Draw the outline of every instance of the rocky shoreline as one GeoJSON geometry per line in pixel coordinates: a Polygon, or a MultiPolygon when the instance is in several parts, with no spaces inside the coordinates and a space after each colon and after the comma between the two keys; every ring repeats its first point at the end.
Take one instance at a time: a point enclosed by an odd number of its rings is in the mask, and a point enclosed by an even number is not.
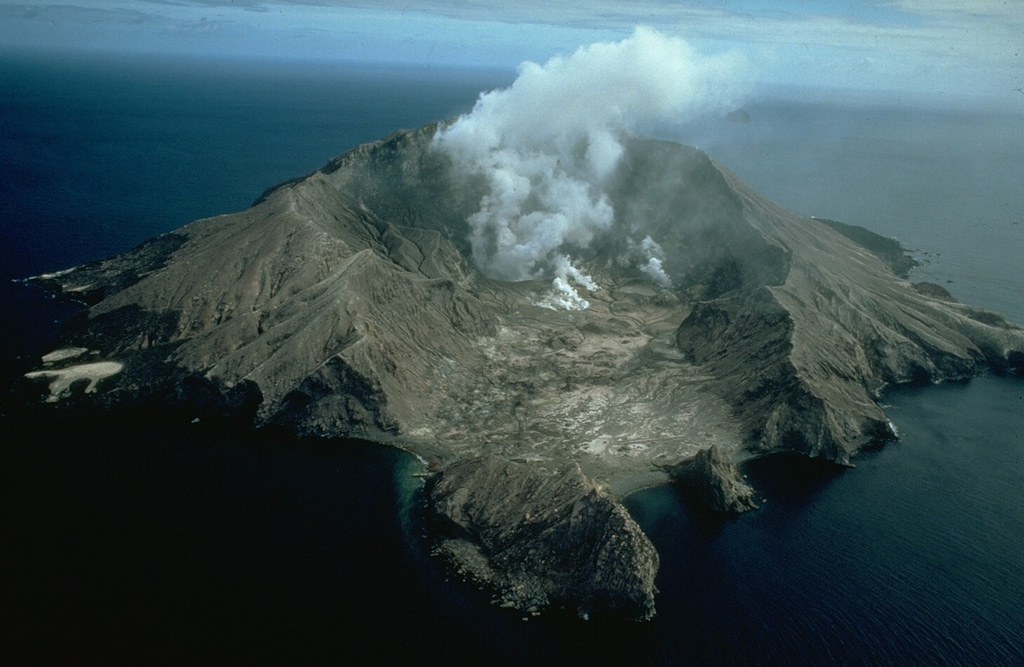
{"type": "Polygon", "coordinates": [[[551,470],[490,457],[455,463],[431,479],[426,488],[433,521],[441,538],[435,550],[461,573],[485,584],[496,592],[496,603],[534,613],[552,605],[572,607],[581,615],[607,611],[640,621],[654,616],[655,577],[658,566],[658,553],[624,507],[585,478],[574,463],[551,470]]]}

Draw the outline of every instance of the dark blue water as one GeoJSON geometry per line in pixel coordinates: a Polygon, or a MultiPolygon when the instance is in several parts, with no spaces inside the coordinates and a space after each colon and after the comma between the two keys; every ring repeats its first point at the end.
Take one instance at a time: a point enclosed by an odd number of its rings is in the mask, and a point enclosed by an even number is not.
{"type": "Polygon", "coordinates": [[[201,61],[94,58],[40,60],[6,56],[0,68],[0,200],[4,206],[0,221],[0,278],[52,270],[127,249],[148,238],[198,218],[247,208],[267,187],[314,170],[347,148],[383,137],[397,129],[412,128],[469,110],[481,89],[513,78],[509,73],[483,71],[384,70],[367,66],[335,67],[201,61]]]}
{"type": "MultiPolygon", "coordinates": [[[[356,442],[313,443],[201,425],[128,421],[26,427],[7,417],[1,421],[5,552],[16,555],[4,581],[5,605],[18,617],[9,634],[42,655],[70,645],[81,653],[319,657],[384,661],[427,658],[497,663],[1021,664],[1024,651],[1024,383],[988,376],[965,384],[896,391],[886,398],[901,441],[859,459],[855,470],[757,465],[748,471],[766,501],[762,510],[725,522],[695,513],[670,487],[647,490],[626,501],[661,553],[659,615],[652,623],[585,622],[557,613],[530,620],[488,604],[485,593],[452,581],[424,553],[417,516],[417,462],[406,454],[356,442]]],[[[313,169],[359,142],[469,109],[481,87],[508,82],[509,73],[300,69],[234,64],[32,60],[0,60],[0,275],[0,301],[9,323],[0,329],[0,350],[6,379],[30,362],[16,357],[42,351],[68,308],[6,278],[52,270],[119,251],[194,218],[243,208],[267,186],[313,169]]],[[[752,107],[750,126],[718,125],[693,139],[768,194],[801,211],[873,226],[931,253],[922,271],[962,295],[1023,321],[1019,225],[1024,133],[992,139],[1018,121],[1013,117],[775,105],[752,107]],[[963,232],[965,211],[976,226],[963,232]]]]}
{"type": "Polygon", "coordinates": [[[881,452],[861,457],[855,470],[842,473],[805,466],[796,472],[761,467],[752,478],[768,499],[762,510],[722,525],[701,523],[666,489],[652,490],[630,501],[630,507],[657,545],[666,567],[657,581],[662,591],[659,623],[679,628],[690,640],[673,646],[673,654],[684,660],[696,656],[747,663],[806,664],[1018,664],[1024,652],[1024,619],[1020,602],[1024,597],[1024,498],[1024,388],[1021,381],[988,377],[970,383],[900,391],[892,396],[890,414],[901,430],[901,440],[881,452]]]}

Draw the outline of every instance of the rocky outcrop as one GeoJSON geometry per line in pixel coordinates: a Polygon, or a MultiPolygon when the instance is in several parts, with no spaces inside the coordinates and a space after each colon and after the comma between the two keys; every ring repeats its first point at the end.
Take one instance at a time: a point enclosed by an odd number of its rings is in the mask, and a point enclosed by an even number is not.
{"type": "Polygon", "coordinates": [[[887,385],[966,379],[987,367],[1014,371],[1024,344],[1024,331],[994,313],[982,314],[934,290],[922,289],[896,277],[888,264],[852,238],[872,246],[889,247],[882,242],[870,242],[870,233],[852,234],[846,225],[841,236],[833,232],[832,226],[801,224],[798,217],[757,195],[726,170],[719,170],[742,206],[739,215],[760,231],[761,238],[785,251],[787,271],[777,279],[745,285],[717,298],[697,300],[677,331],[677,343],[688,359],[708,370],[714,379],[710,382],[744,425],[749,446],[759,452],[795,452],[844,464],[862,447],[894,437],[876,398],[887,385]]]}
{"type": "Polygon", "coordinates": [[[608,497],[585,478],[574,463],[551,469],[489,457],[456,463],[429,481],[428,493],[432,515],[443,536],[436,551],[446,557],[459,571],[494,588],[500,604],[535,611],[554,604],[576,609],[582,616],[597,612],[611,612],[640,620],[654,616],[655,577],[659,563],[655,549],[621,504],[608,497]]]}
{"type": "Polygon", "coordinates": [[[716,446],[712,446],[681,462],[670,468],[669,475],[704,506],[713,511],[731,513],[740,513],[757,507],[753,489],[745,483],[736,465],[716,446]]]}

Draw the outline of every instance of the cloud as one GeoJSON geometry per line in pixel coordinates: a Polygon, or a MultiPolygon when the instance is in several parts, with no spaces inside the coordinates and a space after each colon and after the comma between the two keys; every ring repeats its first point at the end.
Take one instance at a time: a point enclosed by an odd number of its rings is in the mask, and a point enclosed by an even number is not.
{"type": "Polygon", "coordinates": [[[758,77],[767,87],[782,84],[970,95],[991,94],[1015,97],[1022,82],[1020,53],[1024,31],[1024,7],[1019,0],[884,0],[874,3],[809,3],[804,0],[701,2],[694,0],[636,0],[627,4],[610,0],[582,3],[565,0],[506,2],[499,0],[425,0],[421,2],[354,0],[63,0],[61,5],[0,2],[0,43],[13,46],[141,51],[302,59],[417,63],[435,66],[484,66],[511,67],[527,58],[541,62],[554,53],[597,40],[625,38],[639,22],[669,34],[683,34],[703,48],[743,49],[758,66],[758,77]],[[147,14],[152,25],[184,25],[204,17],[221,22],[221,29],[196,42],[185,31],[121,30],[113,23],[125,12],[147,14]],[[53,28],[50,19],[77,11],[74,27],[53,28]],[[38,11],[37,22],[23,18],[22,13],[38,11]]]}
{"type": "MultiPolygon", "coordinates": [[[[518,78],[509,88],[482,94],[472,111],[436,135],[435,146],[449,154],[460,172],[485,179],[489,190],[480,203],[480,209],[469,218],[471,247],[476,265],[490,277],[515,281],[555,276],[554,299],[572,300],[572,282],[590,290],[589,280],[567,258],[614,225],[614,210],[603,189],[623,155],[622,139],[644,121],[679,119],[735,102],[737,91],[733,82],[746,64],[738,54],[702,55],[682,40],[647,28],[637,28],[629,38],[616,43],[600,42],[579,49],[570,56],[556,56],[543,65],[530,62],[520,65],[518,78]]],[[[667,278],[660,270],[660,248],[651,240],[645,242],[649,271],[659,282],[667,278]]]]}

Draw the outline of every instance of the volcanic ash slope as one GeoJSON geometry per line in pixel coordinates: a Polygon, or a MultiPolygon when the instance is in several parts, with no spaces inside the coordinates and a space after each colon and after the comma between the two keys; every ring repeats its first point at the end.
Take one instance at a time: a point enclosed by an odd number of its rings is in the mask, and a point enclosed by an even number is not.
{"type": "Polygon", "coordinates": [[[1024,332],[1001,317],[956,303],[935,286],[916,286],[899,277],[873,253],[825,223],[794,214],[769,202],[697,149],[645,139],[632,140],[610,188],[617,226],[575,256],[600,289],[579,288],[591,305],[583,311],[555,310],[539,305],[548,282],[496,282],[481,275],[468,259],[466,221],[479,203],[484,185],[452,177],[445,156],[429,148],[436,124],[353,149],[304,179],[271,190],[248,211],[201,220],[109,260],[94,262],[48,278],[65,293],[93,300],[89,314],[69,328],[61,344],[87,347],[127,367],[106,386],[109,400],[122,400],[187,375],[200,374],[222,389],[249,379],[263,395],[256,422],[282,424],[303,435],[354,436],[402,444],[441,464],[481,452],[534,462],[576,460],[591,477],[617,478],[672,464],[714,443],[728,452],[790,450],[845,463],[858,448],[889,432],[875,396],[887,384],[968,377],[986,364],[1019,369],[1024,332]],[[627,260],[637,229],[664,248],[663,269],[676,283],[666,290],[627,260]]]}
{"type": "MultiPolygon", "coordinates": [[[[71,378],[80,356],[48,362],[47,372],[26,376],[21,396],[44,403],[109,406],[177,402],[186,410],[251,411],[255,425],[277,424],[301,435],[352,436],[409,447],[440,468],[485,457],[468,480],[515,474],[530,488],[549,488],[568,513],[602,488],[620,492],[657,480],[699,451],[714,446],[717,464],[693,469],[735,470],[724,462],[783,450],[845,463],[859,448],[892,435],[876,397],[885,385],[969,377],[987,366],[1019,373],[1024,365],[1024,331],[997,315],[956,303],[937,285],[914,285],[893,272],[905,270],[904,257],[872,253],[887,242],[864,230],[796,215],[763,198],[698,149],[642,138],[631,139],[606,188],[615,223],[586,247],[564,248],[592,283],[574,287],[590,306],[579,311],[548,308],[551,280],[505,282],[487,278],[472,263],[468,222],[488,190],[482,177],[457,176],[447,155],[431,147],[437,124],[350,150],[308,176],[270,190],[248,211],[198,221],[116,257],[36,279],[92,306],[65,329],[60,347],[87,349],[89,363],[117,362],[121,372],[99,378],[84,392],[65,386],[57,399],[44,382],[58,371],[71,378]],[[660,249],[656,265],[637,252],[643,244],[660,249]],[[550,474],[566,481],[564,487],[526,478],[550,474]]],[[[534,535],[535,525],[466,527],[449,483],[441,484],[448,523],[476,535],[534,535]]],[[[637,585],[653,597],[653,571],[623,593],[638,616],[654,609],[637,585]]],[[[730,489],[729,507],[751,504],[739,482],[709,479],[703,482],[730,489]]],[[[657,566],[642,544],[622,555],[626,562],[657,566]]],[[[578,534],[554,513],[544,535],[578,534]]],[[[556,550],[572,542],[548,537],[538,548],[556,550]]],[[[556,597],[567,590],[561,580],[541,589],[556,597]]],[[[619,545],[614,530],[600,539],[619,545]]]]}

